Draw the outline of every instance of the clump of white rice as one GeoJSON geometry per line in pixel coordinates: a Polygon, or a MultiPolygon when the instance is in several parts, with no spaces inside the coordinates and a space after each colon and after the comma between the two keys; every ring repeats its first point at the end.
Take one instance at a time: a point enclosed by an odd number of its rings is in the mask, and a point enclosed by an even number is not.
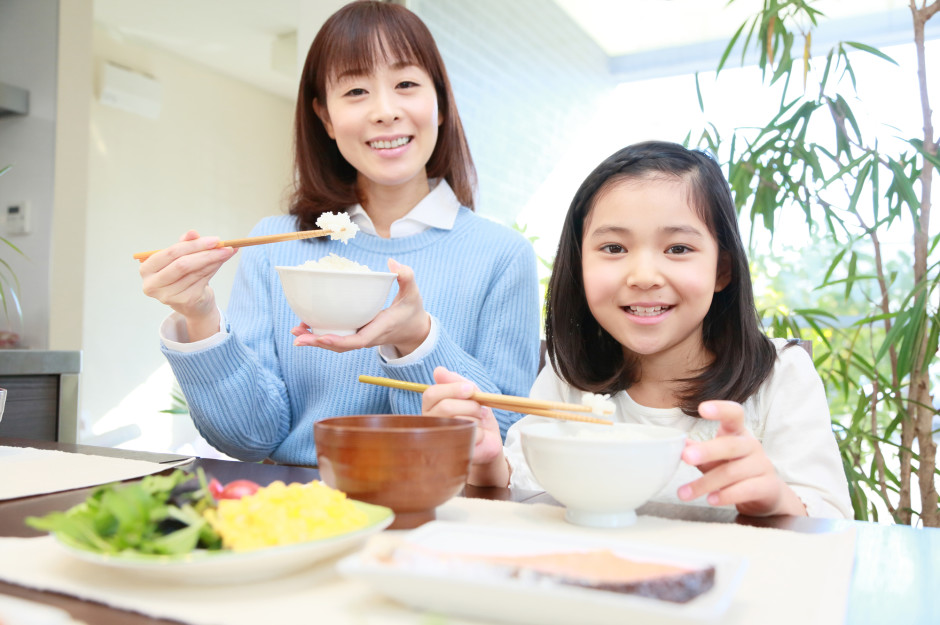
{"type": "Polygon", "coordinates": [[[305,269],[313,269],[354,272],[371,272],[370,268],[351,260],[332,253],[327,256],[325,256],[318,260],[309,260],[298,267],[305,269]]]}
{"type": "Polygon", "coordinates": [[[615,404],[610,398],[610,394],[596,394],[585,391],[582,395],[582,404],[591,407],[593,414],[605,416],[614,414],[615,410],[615,404]]]}
{"type": "Polygon", "coordinates": [[[327,212],[320,215],[316,221],[316,226],[321,229],[330,231],[330,238],[334,240],[340,240],[345,244],[359,231],[359,227],[350,221],[348,214],[344,213],[337,213],[327,212]]]}

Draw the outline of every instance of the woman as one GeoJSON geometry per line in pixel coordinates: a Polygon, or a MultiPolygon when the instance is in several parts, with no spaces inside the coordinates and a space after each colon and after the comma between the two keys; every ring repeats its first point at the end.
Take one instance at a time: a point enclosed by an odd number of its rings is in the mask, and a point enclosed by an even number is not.
{"type": "MultiPolygon", "coordinates": [[[[357,383],[361,373],[431,384],[437,365],[460,372],[489,392],[525,395],[535,377],[538,358],[538,291],[534,251],[521,235],[472,213],[474,170],[443,62],[429,31],[417,16],[399,5],[377,2],[354,2],[340,9],[324,23],[311,46],[301,78],[295,124],[295,190],[290,215],[263,219],[251,234],[260,235],[311,228],[322,212],[345,211],[362,231],[347,244],[321,239],[285,242],[244,249],[226,316],[218,310],[209,280],[236,250],[214,247],[219,239],[188,231],[177,244],[149,258],[140,268],[145,293],[174,309],[162,328],[163,349],[185,394],[197,429],[214,447],[235,458],[310,465],[316,462],[312,423],[327,416],[392,412],[420,415],[421,395],[357,383]],[[398,272],[398,291],[390,306],[353,336],[315,335],[298,322],[284,298],[273,267],[297,264],[334,253],[373,268],[398,272]]],[[[519,415],[503,412],[496,416],[503,434],[519,415]]]]}

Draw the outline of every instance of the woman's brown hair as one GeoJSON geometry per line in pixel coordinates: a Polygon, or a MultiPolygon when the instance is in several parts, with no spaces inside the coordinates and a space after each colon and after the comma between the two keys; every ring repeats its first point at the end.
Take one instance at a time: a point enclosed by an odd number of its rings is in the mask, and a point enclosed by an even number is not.
{"type": "Polygon", "coordinates": [[[640,379],[639,363],[593,317],[587,304],[582,271],[582,243],[584,223],[601,192],[625,180],[652,179],[680,180],[686,183],[691,204],[717,241],[720,253],[727,259],[730,272],[729,284],[715,295],[703,322],[703,343],[715,360],[692,378],[676,380],[680,385],[679,406],[686,414],[697,416],[698,403],[712,398],[742,402],[755,393],[771,372],[776,355],[774,346],[762,331],[754,300],[747,256],[740,237],[736,212],[728,184],[715,160],[703,152],[666,142],[645,142],[626,147],[607,158],[588,176],[577,191],[566,216],[547,293],[545,330],[548,355],[556,372],[567,382],[578,389],[599,393],[613,393],[627,389],[640,379]]]}
{"type": "Polygon", "coordinates": [[[379,61],[411,63],[428,72],[434,84],[442,120],[436,146],[426,166],[428,178],[442,178],[448,182],[461,204],[473,210],[473,196],[476,174],[443,61],[432,35],[420,18],[404,7],[393,3],[360,0],[346,5],[326,20],[313,41],[305,62],[299,87],[295,116],[294,157],[295,178],[290,211],[297,219],[299,229],[313,229],[317,218],[324,212],[340,212],[359,202],[356,192],[356,171],[342,156],[313,109],[314,100],[325,104],[327,83],[346,71],[370,73],[379,61]]]}

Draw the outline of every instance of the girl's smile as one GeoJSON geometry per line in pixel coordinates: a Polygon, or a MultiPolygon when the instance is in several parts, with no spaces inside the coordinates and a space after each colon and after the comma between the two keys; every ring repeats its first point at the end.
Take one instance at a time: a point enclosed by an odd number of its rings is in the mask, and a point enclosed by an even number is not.
{"type": "Polygon", "coordinates": [[[642,305],[630,305],[622,307],[625,313],[632,318],[635,323],[642,324],[655,324],[660,322],[665,319],[673,307],[668,305],[650,304],[644,304],[642,305]]]}
{"type": "MultiPolygon", "coordinates": [[[[719,248],[707,226],[689,204],[687,184],[680,179],[649,178],[637,180],[619,181],[599,193],[585,223],[582,246],[582,264],[585,293],[590,310],[601,326],[629,351],[644,357],[672,354],[684,363],[697,362],[702,350],[702,323],[711,305],[713,294],[726,286],[728,277],[719,276],[719,248]]],[[[680,377],[687,372],[676,371],[680,377]]]]}

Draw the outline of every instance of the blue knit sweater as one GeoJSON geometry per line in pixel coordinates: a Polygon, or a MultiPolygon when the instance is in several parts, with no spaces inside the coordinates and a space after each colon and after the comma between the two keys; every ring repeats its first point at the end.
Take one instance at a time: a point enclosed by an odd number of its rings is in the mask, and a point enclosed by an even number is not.
{"type": "MultiPolygon", "coordinates": [[[[430,229],[410,237],[387,239],[361,233],[346,244],[326,239],[295,241],[243,248],[227,314],[230,332],[220,344],[191,353],[162,348],[185,395],[197,430],[209,443],[230,456],[249,461],[269,458],[285,464],[316,464],[313,423],[328,416],[382,413],[421,414],[421,394],[358,383],[360,373],[431,384],[433,368],[441,365],[475,382],[482,391],[527,396],[537,372],[539,344],[538,286],[534,250],[522,235],[461,207],[452,230],[430,229]],[[425,308],[438,322],[440,334],[431,352],[415,362],[402,365],[384,362],[374,347],[340,354],[319,348],[294,346],[290,329],[299,323],[283,294],[275,265],[298,265],[333,252],[379,271],[387,271],[388,257],[413,268],[425,308]]],[[[251,235],[266,235],[294,230],[294,217],[280,216],[263,219],[251,235]]],[[[503,437],[519,414],[496,411],[503,437]]],[[[398,292],[394,285],[386,306],[398,292]]]]}

